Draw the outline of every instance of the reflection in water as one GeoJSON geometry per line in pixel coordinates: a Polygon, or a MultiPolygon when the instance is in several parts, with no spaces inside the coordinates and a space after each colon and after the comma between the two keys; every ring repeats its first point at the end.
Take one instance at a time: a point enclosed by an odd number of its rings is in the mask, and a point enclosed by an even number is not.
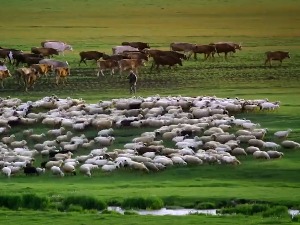
{"type": "MultiPolygon", "coordinates": [[[[217,209],[198,210],[196,209],[171,209],[161,208],[163,209],[155,210],[130,210],[133,211],[140,215],[153,215],[160,216],[167,215],[182,216],[192,214],[197,214],[214,215],[218,215],[217,213],[217,209]]],[[[109,211],[113,211],[117,212],[121,214],[124,214],[125,210],[120,207],[115,206],[111,206],[107,208],[109,211]]],[[[300,214],[300,210],[294,210],[290,209],[288,211],[292,218],[295,216],[300,214]]]]}
{"type": "MultiPolygon", "coordinates": [[[[180,216],[192,214],[200,214],[213,215],[217,215],[216,209],[201,210],[193,209],[171,209],[161,208],[163,209],[155,210],[131,210],[133,211],[140,215],[155,215],[159,216],[166,215],[173,215],[180,216]]],[[[109,209],[107,210],[114,211],[115,211],[121,214],[124,214],[125,210],[119,207],[116,207],[112,206],[107,208],[109,209]]]]}

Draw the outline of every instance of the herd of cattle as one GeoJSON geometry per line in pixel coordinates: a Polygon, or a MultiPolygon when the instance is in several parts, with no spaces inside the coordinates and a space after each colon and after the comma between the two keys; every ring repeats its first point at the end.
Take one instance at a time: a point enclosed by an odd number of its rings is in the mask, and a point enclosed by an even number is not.
{"type": "MultiPolygon", "coordinates": [[[[218,42],[205,45],[198,45],[193,43],[179,42],[170,43],[170,50],[164,50],[152,49],[148,43],[140,42],[124,42],[119,46],[112,47],[112,54],[110,55],[103,52],[95,51],[83,51],[79,53],[80,58],[79,65],[83,62],[87,65],[86,60],[96,60],[98,70],[97,77],[101,73],[104,77],[104,71],[109,71],[111,75],[114,74],[115,70],[119,70],[120,76],[123,71],[133,70],[137,74],[140,67],[145,66],[145,62],[152,58],[151,72],[155,66],[158,71],[160,66],[168,66],[170,67],[178,65],[182,66],[182,60],[189,60],[193,54],[196,61],[197,59],[197,54],[204,54],[204,60],[207,60],[209,57],[214,58],[215,54],[224,53],[226,61],[229,53],[234,53],[238,50],[242,50],[241,44],[230,42],[218,42]]],[[[21,50],[8,48],[4,48],[0,47],[0,58],[5,59],[0,65],[0,80],[2,88],[4,79],[12,75],[5,64],[7,60],[11,64],[17,67],[22,63],[22,67],[15,69],[15,74],[18,81],[19,85],[23,84],[26,91],[30,88],[33,88],[37,79],[42,76],[47,76],[49,72],[54,72],[57,86],[61,80],[63,84],[67,76],[70,75],[70,68],[67,61],[62,61],[51,58],[56,55],[63,54],[66,50],[73,51],[72,46],[60,41],[49,40],[41,43],[41,47],[31,47],[31,53],[26,53],[21,50]],[[28,67],[23,67],[25,63],[28,67]]],[[[281,62],[286,58],[290,58],[289,52],[278,51],[266,52],[265,66],[268,62],[271,66],[271,60],[277,60],[281,62]]]]}

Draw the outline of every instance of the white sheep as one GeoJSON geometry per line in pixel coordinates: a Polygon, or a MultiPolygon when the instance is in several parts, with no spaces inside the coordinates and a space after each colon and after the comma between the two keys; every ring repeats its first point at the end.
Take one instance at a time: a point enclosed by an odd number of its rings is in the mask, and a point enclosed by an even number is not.
{"type": "Polygon", "coordinates": [[[282,131],[278,131],[274,133],[274,135],[275,137],[280,139],[281,138],[282,139],[287,138],[290,132],[292,132],[292,129],[287,129],[289,130],[282,131]]]}
{"type": "Polygon", "coordinates": [[[39,142],[45,138],[47,136],[43,133],[41,134],[32,134],[28,137],[31,139],[35,141],[38,141],[39,142]]]}
{"type": "Polygon", "coordinates": [[[105,172],[111,172],[121,167],[119,166],[121,165],[120,162],[116,162],[118,163],[110,164],[106,164],[101,167],[101,170],[105,172]]]}
{"type": "Polygon", "coordinates": [[[71,131],[67,131],[67,133],[66,134],[57,136],[56,139],[58,142],[61,142],[70,140],[73,134],[71,131]]]}
{"type": "Polygon", "coordinates": [[[182,155],[183,160],[188,164],[195,164],[199,165],[203,164],[203,161],[199,158],[195,156],[189,155],[184,155],[183,157],[182,155]]]}
{"type": "Polygon", "coordinates": [[[300,143],[294,141],[288,140],[284,140],[286,141],[281,142],[281,146],[285,148],[289,148],[291,149],[296,148],[300,148],[300,143]]]}
{"type": "Polygon", "coordinates": [[[14,141],[10,143],[10,146],[13,148],[24,147],[27,143],[27,141],[25,140],[21,140],[23,141],[14,141]]]}
{"type": "Polygon", "coordinates": [[[62,163],[63,165],[63,160],[60,160],[56,161],[49,161],[45,164],[45,168],[48,169],[49,169],[54,166],[59,167],[61,167],[62,163]]]}
{"type": "Polygon", "coordinates": [[[171,157],[172,162],[173,160],[173,164],[180,165],[187,165],[187,162],[185,161],[184,160],[181,156],[173,156],[174,157],[171,157]]]}
{"type": "Polygon", "coordinates": [[[14,141],[15,141],[15,135],[13,134],[8,137],[4,137],[0,140],[5,144],[9,144],[14,141]]]}
{"type": "Polygon", "coordinates": [[[250,139],[255,139],[257,138],[253,135],[241,135],[236,138],[236,139],[240,141],[240,143],[248,143],[250,139]]]}
{"type": "Polygon", "coordinates": [[[115,138],[110,136],[108,137],[107,137],[98,136],[93,139],[100,144],[100,145],[105,147],[108,146],[112,145],[113,141],[114,143],[115,138]]]}
{"type": "Polygon", "coordinates": [[[56,166],[52,166],[50,169],[53,175],[61,175],[59,176],[64,177],[64,174],[60,168],[61,167],[56,166]]]}
{"type": "Polygon", "coordinates": [[[261,150],[257,147],[253,146],[248,146],[250,147],[247,147],[245,151],[247,152],[245,153],[252,154],[252,156],[254,152],[259,151],[261,150]]]}
{"type": "Polygon", "coordinates": [[[64,127],[60,127],[59,129],[48,130],[47,133],[49,135],[56,136],[56,137],[63,134],[65,132],[65,128],[64,127]]]}
{"type": "Polygon", "coordinates": [[[251,131],[247,130],[240,130],[236,131],[236,133],[237,136],[246,135],[251,135],[251,131]]]}
{"type": "Polygon", "coordinates": [[[67,174],[71,174],[76,175],[76,170],[74,165],[71,165],[71,163],[65,163],[62,167],[62,169],[63,173],[67,174]]]}
{"type": "MultiPolygon", "coordinates": [[[[91,169],[92,167],[88,164],[84,164],[79,167],[79,171],[85,175],[88,175],[86,176],[91,177],[91,169]]],[[[94,166],[98,168],[98,166],[94,165],[94,166]]]]}
{"type": "Polygon", "coordinates": [[[253,153],[253,157],[256,159],[268,159],[266,160],[270,159],[270,157],[267,152],[263,151],[256,151],[253,153]]]}
{"type": "Polygon", "coordinates": [[[231,152],[230,151],[231,155],[236,156],[246,156],[247,154],[245,150],[243,148],[237,147],[238,148],[234,148],[231,152]]]}
{"type": "Polygon", "coordinates": [[[159,163],[165,166],[171,166],[173,165],[173,161],[169,158],[164,156],[156,156],[153,160],[154,163],[159,163]]]}
{"type": "Polygon", "coordinates": [[[273,158],[280,158],[285,154],[283,152],[273,151],[275,150],[270,150],[268,152],[267,150],[267,154],[270,156],[271,160],[273,158]]]}
{"type": "Polygon", "coordinates": [[[250,122],[246,122],[242,124],[242,127],[246,129],[252,130],[258,127],[260,127],[260,124],[257,123],[257,124],[250,122]]]}
{"type": "Polygon", "coordinates": [[[274,150],[275,150],[281,146],[274,142],[265,142],[263,148],[270,148],[274,150]]]}
{"type": "Polygon", "coordinates": [[[139,170],[147,172],[149,172],[149,170],[145,165],[143,162],[139,162],[132,161],[128,162],[130,167],[131,168],[136,169],[134,170],[139,170]]]}
{"type": "Polygon", "coordinates": [[[220,160],[221,164],[227,164],[236,165],[240,165],[241,163],[235,156],[231,156],[225,155],[221,157],[220,160]]]}
{"type": "Polygon", "coordinates": [[[259,148],[263,148],[265,144],[265,142],[261,140],[257,139],[250,139],[248,142],[248,143],[250,146],[254,146],[259,148]]]}
{"type": "Polygon", "coordinates": [[[98,136],[103,136],[107,137],[112,135],[114,131],[113,128],[108,128],[110,129],[105,129],[101,130],[98,132],[98,136]]]}
{"type": "Polygon", "coordinates": [[[106,148],[108,147],[106,147],[99,149],[94,149],[90,151],[92,152],[90,152],[93,156],[97,156],[104,155],[108,149],[106,148]]]}
{"type": "Polygon", "coordinates": [[[10,178],[11,174],[11,169],[8,167],[6,166],[2,168],[2,173],[9,178],[10,178]]]}
{"type": "Polygon", "coordinates": [[[54,158],[57,160],[63,160],[71,158],[73,154],[72,152],[67,152],[69,153],[59,153],[55,154],[54,158]]]}

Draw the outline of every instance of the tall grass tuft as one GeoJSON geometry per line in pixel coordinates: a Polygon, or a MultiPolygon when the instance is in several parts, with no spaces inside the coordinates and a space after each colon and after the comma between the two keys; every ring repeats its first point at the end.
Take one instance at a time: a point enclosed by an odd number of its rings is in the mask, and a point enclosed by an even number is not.
{"type": "Polygon", "coordinates": [[[288,208],[285,206],[274,206],[270,208],[264,212],[262,214],[263,217],[275,217],[279,218],[277,217],[283,218],[290,217],[289,213],[288,212],[288,208]]]}
{"type": "Polygon", "coordinates": [[[22,196],[20,195],[0,195],[0,207],[4,207],[9,209],[16,210],[22,207],[22,196]]]}
{"type": "Polygon", "coordinates": [[[218,211],[222,214],[237,214],[248,215],[252,215],[265,212],[270,209],[269,205],[263,204],[239,204],[238,206],[232,207],[224,208],[218,211]]]}
{"type": "Polygon", "coordinates": [[[195,204],[194,208],[197,209],[214,209],[216,208],[216,204],[211,202],[202,202],[195,204]]]}
{"type": "Polygon", "coordinates": [[[68,196],[63,199],[63,202],[62,202],[65,209],[69,209],[68,208],[71,204],[76,205],[78,205],[82,207],[82,209],[91,209],[104,210],[107,206],[105,202],[101,200],[88,196],[68,196]]]}
{"type": "Polygon", "coordinates": [[[139,209],[161,209],[164,205],[163,200],[157,197],[145,197],[147,198],[139,197],[131,197],[133,198],[128,198],[123,201],[122,206],[123,208],[128,209],[136,208],[139,209]]]}
{"type": "Polygon", "coordinates": [[[49,205],[50,201],[49,202],[49,198],[36,195],[37,194],[30,193],[32,194],[24,194],[22,197],[22,207],[25,208],[31,209],[38,210],[46,209],[49,205]]]}

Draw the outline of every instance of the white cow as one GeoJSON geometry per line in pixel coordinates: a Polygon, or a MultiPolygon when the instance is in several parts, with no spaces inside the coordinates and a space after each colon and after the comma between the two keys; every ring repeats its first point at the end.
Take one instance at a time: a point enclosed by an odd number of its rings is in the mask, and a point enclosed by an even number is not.
{"type": "Polygon", "coordinates": [[[140,49],[129,46],[116,46],[112,48],[113,55],[114,54],[120,54],[126,51],[135,51],[139,52],[139,50],[140,49]]]}
{"type": "Polygon", "coordinates": [[[69,65],[67,61],[62,61],[51,59],[43,59],[38,62],[41,64],[43,64],[52,65],[54,69],[58,67],[67,67],[68,69],[69,65]]]}
{"type": "Polygon", "coordinates": [[[60,54],[61,52],[63,56],[64,55],[64,51],[68,50],[73,51],[73,50],[72,46],[65,43],[61,41],[60,41],[46,40],[48,41],[41,42],[41,46],[47,48],[51,48],[56,49],[60,54]]]}

